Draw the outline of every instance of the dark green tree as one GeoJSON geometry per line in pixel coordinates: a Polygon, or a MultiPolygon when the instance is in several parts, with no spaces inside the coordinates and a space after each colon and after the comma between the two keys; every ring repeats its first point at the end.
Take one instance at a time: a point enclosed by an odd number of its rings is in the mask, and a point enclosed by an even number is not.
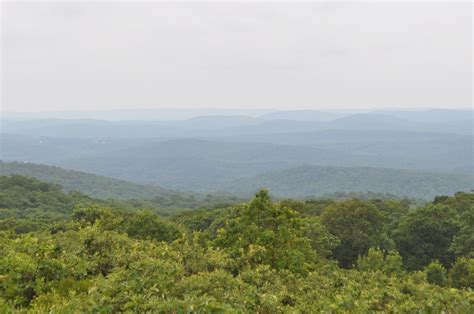
{"type": "Polygon", "coordinates": [[[470,257],[474,258],[474,206],[472,206],[464,212],[460,217],[459,221],[460,227],[459,231],[454,238],[451,248],[452,252],[457,256],[463,256],[470,257]]]}
{"type": "Polygon", "coordinates": [[[469,288],[474,289],[474,258],[458,258],[449,273],[450,281],[452,286],[458,288],[469,288]]]}
{"type": "Polygon", "coordinates": [[[352,267],[360,255],[366,255],[370,247],[384,247],[387,240],[385,236],[384,225],[386,220],[382,212],[377,209],[373,204],[356,199],[342,201],[329,206],[322,214],[321,218],[328,231],[339,239],[341,243],[333,250],[333,257],[338,260],[341,267],[348,268],[352,267]]]}
{"type": "Polygon", "coordinates": [[[395,239],[398,250],[403,258],[405,266],[411,270],[420,269],[424,267],[434,260],[438,260],[447,268],[454,260],[454,255],[450,250],[451,243],[458,230],[458,216],[455,210],[447,206],[441,205],[430,205],[413,212],[402,219],[395,233],[395,239]]]}

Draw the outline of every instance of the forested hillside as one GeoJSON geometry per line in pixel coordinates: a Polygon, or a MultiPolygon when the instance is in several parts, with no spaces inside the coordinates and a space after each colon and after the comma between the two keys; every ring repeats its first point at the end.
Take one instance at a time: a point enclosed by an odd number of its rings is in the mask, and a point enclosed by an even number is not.
{"type": "Polygon", "coordinates": [[[428,204],[417,207],[406,200],[386,199],[332,199],[299,201],[289,199],[276,202],[271,200],[267,191],[261,190],[249,201],[241,204],[187,212],[164,218],[148,210],[120,207],[119,203],[99,201],[77,194],[66,193],[58,186],[19,176],[0,177],[0,312],[26,311],[37,312],[219,312],[398,312],[469,313],[474,310],[474,193],[457,193],[453,196],[438,196],[428,204]]]}
{"type": "MultiPolygon", "coordinates": [[[[30,180],[34,178],[50,183],[52,190],[60,192],[67,192],[71,195],[80,196],[80,199],[86,198],[95,199],[95,201],[112,204],[124,208],[148,208],[163,215],[167,215],[198,208],[211,208],[225,204],[234,204],[242,201],[242,198],[226,194],[209,194],[183,193],[164,189],[159,187],[148,185],[141,185],[121,180],[104,177],[82,172],[66,170],[57,167],[33,164],[17,163],[6,163],[0,161],[0,175],[8,176],[12,175],[20,180],[30,180]]],[[[28,197],[25,195],[22,199],[28,202],[28,197]]],[[[2,193],[7,193],[6,189],[2,193]]]]}
{"type": "Polygon", "coordinates": [[[329,167],[304,166],[272,172],[251,177],[235,180],[227,184],[222,185],[221,190],[230,191],[239,195],[251,195],[256,189],[264,187],[268,188],[276,195],[283,197],[303,198],[308,197],[316,197],[339,192],[366,192],[385,193],[389,190],[392,195],[400,197],[408,197],[426,199],[431,199],[437,195],[444,194],[451,195],[459,191],[469,191],[474,188],[474,175],[449,174],[379,168],[359,167],[346,168],[342,167],[329,167]]]}
{"type": "Polygon", "coordinates": [[[165,197],[171,195],[171,191],[155,186],[134,184],[130,182],[115,179],[78,171],[66,170],[58,167],[35,164],[14,162],[9,163],[0,161],[0,175],[8,175],[13,174],[36,178],[45,181],[61,185],[65,191],[77,191],[96,198],[106,199],[111,198],[122,199],[161,197],[165,197]]]}
{"type": "MultiPolygon", "coordinates": [[[[451,195],[458,191],[469,191],[474,188],[474,175],[449,174],[393,169],[358,167],[347,168],[341,167],[330,167],[304,166],[277,171],[268,172],[255,176],[248,176],[233,180],[211,176],[212,169],[206,172],[201,171],[199,175],[209,177],[206,186],[203,181],[190,175],[186,177],[190,189],[202,192],[213,192],[210,194],[186,193],[169,190],[153,185],[144,185],[78,171],[66,170],[58,167],[27,163],[9,162],[0,162],[0,175],[15,174],[32,177],[49,182],[59,184],[67,191],[77,191],[92,197],[103,199],[113,198],[121,200],[147,200],[151,207],[158,203],[177,204],[180,199],[182,207],[192,208],[202,206],[209,206],[213,204],[234,202],[249,197],[260,188],[269,188],[274,196],[281,198],[289,197],[298,198],[312,198],[339,193],[354,193],[358,194],[371,193],[388,194],[400,198],[407,197],[428,200],[437,195],[451,195]]],[[[155,181],[159,181],[163,177],[158,173],[164,170],[160,168],[147,175],[155,181]]],[[[137,170],[144,162],[137,164],[137,170]]],[[[136,166],[129,166],[127,172],[136,166]]],[[[169,180],[163,180],[169,184],[169,180]]]]}

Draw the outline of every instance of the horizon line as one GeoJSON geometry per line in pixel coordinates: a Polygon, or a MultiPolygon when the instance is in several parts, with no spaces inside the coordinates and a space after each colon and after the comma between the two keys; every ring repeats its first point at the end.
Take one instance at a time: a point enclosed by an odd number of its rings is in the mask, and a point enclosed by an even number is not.
{"type": "Polygon", "coordinates": [[[386,110],[405,111],[439,110],[450,110],[455,111],[468,110],[473,111],[474,107],[431,107],[427,106],[407,107],[388,107],[374,108],[375,107],[342,108],[256,108],[234,107],[229,108],[209,107],[200,107],[196,108],[190,107],[181,107],[175,108],[171,107],[147,108],[149,107],[127,108],[90,109],[58,109],[34,111],[20,111],[2,110],[0,107],[0,113],[7,114],[26,114],[49,113],[88,113],[99,112],[134,111],[155,111],[166,110],[185,111],[189,110],[202,111],[206,110],[237,111],[382,111],[386,110]]]}

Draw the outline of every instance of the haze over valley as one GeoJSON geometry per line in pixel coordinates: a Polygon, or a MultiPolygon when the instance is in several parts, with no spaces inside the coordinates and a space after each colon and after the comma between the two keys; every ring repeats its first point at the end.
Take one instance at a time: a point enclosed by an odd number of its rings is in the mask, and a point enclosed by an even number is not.
{"type": "Polygon", "coordinates": [[[172,120],[134,120],[46,119],[41,115],[25,114],[28,120],[16,113],[16,119],[4,119],[1,126],[1,159],[6,162],[22,162],[51,165],[178,191],[200,193],[224,193],[248,197],[258,188],[269,187],[275,196],[305,198],[340,192],[366,192],[389,193],[402,197],[430,198],[438,194],[450,194],[461,190],[468,191],[473,188],[473,113],[469,110],[385,110],[358,112],[330,111],[274,111],[259,115],[234,115],[232,111],[219,115],[198,115],[188,119],[172,120]]]}

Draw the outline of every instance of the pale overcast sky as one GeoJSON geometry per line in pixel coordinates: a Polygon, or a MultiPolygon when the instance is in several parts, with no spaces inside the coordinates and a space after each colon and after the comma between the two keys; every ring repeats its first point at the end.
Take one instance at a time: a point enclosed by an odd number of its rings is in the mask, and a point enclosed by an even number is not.
{"type": "Polygon", "coordinates": [[[314,109],[424,107],[466,108],[472,106],[472,3],[407,2],[382,3],[372,2],[337,3],[192,3],[76,2],[72,3],[56,2],[46,3],[2,2],[2,111],[101,110],[120,108],[176,108],[180,107],[257,108],[310,108],[314,109]]]}

